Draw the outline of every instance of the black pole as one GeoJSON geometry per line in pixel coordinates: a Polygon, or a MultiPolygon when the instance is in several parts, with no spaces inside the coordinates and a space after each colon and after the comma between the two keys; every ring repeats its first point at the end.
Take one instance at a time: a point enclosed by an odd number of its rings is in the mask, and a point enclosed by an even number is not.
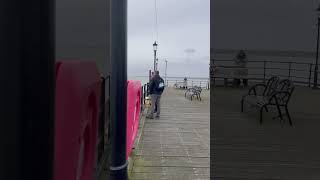
{"type": "Polygon", "coordinates": [[[128,163],[126,159],[126,133],[127,119],[126,115],[127,105],[127,0],[111,0],[111,66],[112,70],[111,75],[111,131],[111,158],[110,175],[112,180],[127,180],[128,176],[127,169],[128,163]]]}
{"type": "Polygon", "coordinates": [[[54,0],[35,0],[31,1],[13,0],[1,0],[0,5],[0,85],[0,167],[0,179],[21,180],[27,179],[40,180],[53,180],[54,141],[54,106],[55,76],[54,69],[55,53],[54,0]]]}
{"type": "Polygon", "coordinates": [[[154,68],[153,72],[157,71],[156,70],[156,50],[154,50],[154,68]]]}
{"type": "Polygon", "coordinates": [[[313,88],[317,89],[315,88],[317,88],[318,72],[318,59],[319,51],[318,53],[319,49],[319,31],[320,21],[320,17],[318,17],[318,22],[317,27],[318,25],[317,38],[317,42],[316,57],[316,61],[314,73],[314,84],[313,88]]]}

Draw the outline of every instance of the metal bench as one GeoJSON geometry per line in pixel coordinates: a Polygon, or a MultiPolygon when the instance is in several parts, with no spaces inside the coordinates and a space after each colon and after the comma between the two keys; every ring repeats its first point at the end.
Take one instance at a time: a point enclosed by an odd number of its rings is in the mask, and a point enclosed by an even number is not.
{"type": "Polygon", "coordinates": [[[268,108],[272,106],[276,108],[278,112],[278,116],[274,117],[275,118],[280,118],[282,122],[283,121],[283,117],[286,116],[288,117],[290,125],[292,126],[292,122],[288,109],[288,104],[294,89],[294,85],[291,81],[287,79],[279,81],[279,78],[275,77],[271,77],[266,85],[261,85],[261,84],[253,86],[254,87],[250,88],[248,94],[242,97],[241,104],[241,112],[243,112],[243,106],[244,102],[246,102],[252,106],[254,107],[258,107],[260,110],[260,124],[262,124],[263,111],[264,109],[267,113],[269,111],[268,108]],[[257,88],[260,87],[264,87],[262,93],[258,93],[257,88]],[[281,111],[281,107],[285,109],[285,114],[281,111]]]}
{"type": "Polygon", "coordinates": [[[195,86],[191,88],[189,88],[185,93],[185,97],[187,97],[185,98],[190,97],[190,98],[192,102],[192,98],[195,97],[199,100],[201,101],[201,96],[202,88],[200,87],[195,86]]]}
{"type": "Polygon", "coordinates": [[[187,89],[187,83],[185,82],[176,82],[174,85],[175,88],[178,89],[187,89]]]}

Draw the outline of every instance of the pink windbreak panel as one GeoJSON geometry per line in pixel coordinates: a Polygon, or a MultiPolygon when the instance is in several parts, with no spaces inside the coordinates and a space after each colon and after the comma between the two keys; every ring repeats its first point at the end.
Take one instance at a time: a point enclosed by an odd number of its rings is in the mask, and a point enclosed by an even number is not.
{"type": "Polygon", "coordinates": [[[127,160],[131,153],[133,145],[134,145],[135,139],[137,135],[139,125],[141,109],[141,82],[139,81],[128,80],[127,97],[127,146],[126,159],[127,157],[127,160]]]}
{"type": "Polygon", "coordinates": [[[98,117],[98,113],[101,82],[99,72],[94,62],[74,61],[67,60],[69,61],[61,61],[56,63],[56,79],[55,132],[54,167],[54,180],[92,180],[94,176],[94,171],[96,163],[96,153],[98,117]]]}

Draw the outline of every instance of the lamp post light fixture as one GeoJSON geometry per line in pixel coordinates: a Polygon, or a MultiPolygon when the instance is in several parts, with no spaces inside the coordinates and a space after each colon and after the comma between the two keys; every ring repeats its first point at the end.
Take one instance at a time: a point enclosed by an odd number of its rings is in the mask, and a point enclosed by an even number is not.
{"type": "Polygon", "coordinates": [[[154,73],[156,70],[156,59],[157,61],[156,54],[158,45],[156,41],[155,41],[153,45],[154,55],[154,73]]]}
{"type": "Polygon", "coordinates": [[[316,9],[317,15],[317,42],[316,57],[316,62],[314,72],[314,84],[313,88],[316,89],[317,89],[318,73],[318,66],[319,50],[319,34],[320,18],[320,6],[316,9]]]}

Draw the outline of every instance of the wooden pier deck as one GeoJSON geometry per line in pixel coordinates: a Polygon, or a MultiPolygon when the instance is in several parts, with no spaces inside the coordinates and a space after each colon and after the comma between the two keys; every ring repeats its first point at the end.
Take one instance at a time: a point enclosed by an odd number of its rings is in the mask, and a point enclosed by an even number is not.
{"type": "Polygon", "coordinates": [[[276,180],[299,180],[304,179],[313,180],[320,179],[320,143],[319,139],[320,135],[320,90],[313,90],[309,88],[297,87],[294,93],[289,106],[293,122],[293,127],[290,127],[288,121],[281,125],[279,119],[272,119],[272,113],[265,113],[263,125],[259,125],[258,111],[246,109],[244,114],[240,112],[240,97],[247,92],[247,89],[239,89],[218,87],[213,89],[213,102],[212,106],[213,110],[213,116],[212,125],[214,134],[211,143],[213,150],[211,157],[213,160],[213,174],[214,180],[224,179],[229,180],[252,179],[256,180],[261,179],[276,180]]]}
{"type": "Polygon", "coordinates": [[[202,102],[196,100],[190,101],[183,96],[185,91],[169,88],[164,93],[161,100],[161,114],[159,119],[145,119],[140,138],[138,136],[139,142],[136,146],[132,156],[132,166],[129,170],[129,174],[130,180],[156,180],[160,179],[181,180],[209,180],[210,178],[210,130],[209,91],[204,90],[202,94],[202,102]]]}

